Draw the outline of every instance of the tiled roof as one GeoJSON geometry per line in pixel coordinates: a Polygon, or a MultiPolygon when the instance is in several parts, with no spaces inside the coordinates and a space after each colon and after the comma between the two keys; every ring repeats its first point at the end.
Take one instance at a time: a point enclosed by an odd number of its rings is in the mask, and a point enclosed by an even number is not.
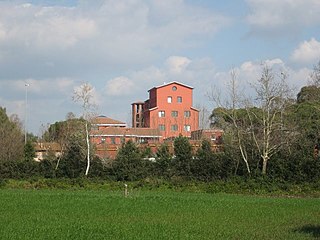
{"type": "Polygon", "coordinates": [[[109,118],[105,116],[100,116],[96,117],[93,121],[93,124],[106,125],[126,125],[126,123],[113,119],[109,118]]]}
{"type": "Polygon", "coordinates": [[[40,143],[36,143],[34,147],[36,151],[50,151],[48,150],[55,151],[61,151],[61,145],[59,143],[53,142],[38,142],[40,143]]]}
{"type": "Polygon", "coordinates": [[[152,89],[156,88],[160,88],[170,85],[175,84],[183,86],[188,88],[193,89],[193,87],[182,83],[175,81],[171,81],[173,82],[165,83],[162,85],[157,86],[150,89],[149,91],[152,89]]]}

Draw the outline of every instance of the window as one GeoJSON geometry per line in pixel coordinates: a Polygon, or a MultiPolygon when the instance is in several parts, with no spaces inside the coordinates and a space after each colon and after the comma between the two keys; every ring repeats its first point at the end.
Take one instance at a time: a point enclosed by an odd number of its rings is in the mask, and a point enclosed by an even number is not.
{"type": "Polygon", "coordinates": [[[101,138],[101,143],[105,143],[106,139],[105,138],[101,138]]]}
{"type": "Polygon", "coordinates": [[[190,125],[184,125],[184,129],[186,132],[190,132],[191,130],[191,129],[190,125]]]}
{"type": "Polygon", "coordinates": [[[177,102],[180,103],[182,103],[182,97],[180,96],[177,97],[177,102]]]}
{"type": "Polygon", "coordinates": [[[172,88],[173,91],[176,91],[177,89],[176,85],[175,87],[174,85],[172,88]]]}
{"type": "Polygon", "coordinates": [[[111,137],[111,144],[115,144],[116,142],[115,141],[115,137],[111,137]]]}
{"type": "Polygon", "coordinates": [[[178,111],[172,111],[171,114],[172,117],[178,117],[178,111]]]}
{"type": "Polygon", "coordinates": [[[172,97],[170,96],[168,96],[167,101],[168,103],[172,103],[172,97]]]}
{"type": "Polygon", "coordinates": [[[171,131],[178,131],[178,125],[171,125],[171,131]]]}
{"type": "Polygon", "coordinates": [[[165,111],[159,111],[158,113],[159,117],[165,117],[165,111]]]}
{"type": "Polygon", "coordinates": [[[184,111],[184,117],[189,118],[191,116],[191,112],[189,111],[184,111]]]}
{"type": "Polygon", "coordinates": [[[159,126],[159,130],[161,131],[165,131],[165,125],[161,124],[159,126]]]}

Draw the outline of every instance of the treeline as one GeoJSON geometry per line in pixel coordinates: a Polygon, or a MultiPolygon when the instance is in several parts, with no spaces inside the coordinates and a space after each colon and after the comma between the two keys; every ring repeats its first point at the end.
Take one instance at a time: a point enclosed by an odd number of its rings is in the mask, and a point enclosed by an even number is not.
{"type": "MultiPolygon", "coordinates": [[[[92,158],[91,165],[88,178],[94,178],[118,181],[136,181],[148,178],[153,178],[171,181],[188,181],[193,180],[205,182],[209,182],[217,180],[228,180],[237,176],[245,179],[252,178],[261,178],[261,171],[259,167],[251,175],[247,174],[245,164],[232,159],[229,152],[225,151],[217,153],[212,151],[210,142],[204,139],[201,146],[195,154],[192,154],[192,148],[187,138],[181,136],[174,140],[174,153],[170,154],[168,145],[165,143],[160,146],[155,156],[151,156],[149,148],[141,150],[136,144],[131,141],[123,143],[116,157],[114,160],[106,159],[92,158]]],[[[26,159],[11,161],[2,161],[0,171],[1,178],[5,179],[52,178],[77,178],[85,177],[86,162],[86,158],[78,144],[71,144],[64,154],[61,158],[57,158],[52,155],[40,162],[26,159]]],[[[320,177],[320,159],[315,159],[313,154],[307,153],[311,150],[301,152],[301,147],[296,152],[289,156],[281,152],[272,160],[268,170],[268,174],[265,178],[286,182],[294,183],[315,182],[319,181],[320,177]]]]}

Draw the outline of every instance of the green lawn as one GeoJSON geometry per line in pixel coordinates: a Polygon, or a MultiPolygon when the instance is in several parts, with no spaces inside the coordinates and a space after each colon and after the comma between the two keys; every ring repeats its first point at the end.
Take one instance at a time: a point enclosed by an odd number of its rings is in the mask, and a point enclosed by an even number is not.
{"type": "Polygon", "coordinates": [[[165,192],[139,191],[132,193],[128,198],[124,198],[121,192],[96,191],[44,190],[19,190],[1,189],[0,194],[0,239],[118,239],[254,239],[311,239],[320,238],[320,199],[292,198],[279,198],[218,194],[165,192]]]}

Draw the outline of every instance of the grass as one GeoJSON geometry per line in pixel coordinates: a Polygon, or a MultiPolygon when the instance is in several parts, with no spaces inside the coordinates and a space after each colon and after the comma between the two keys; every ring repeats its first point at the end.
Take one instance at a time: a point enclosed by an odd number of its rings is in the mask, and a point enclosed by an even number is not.
{"type": "Polygon", "coordinates": [[[320,238],[320,199],[312,198],[282,198],[221,194],[192,193],[168,191],[164,192],[144,191],[131,192],[128,198],[123,197],[122,192],[77,190],[42,190],[0,189],[0,239],[118,239],[311,239],[320,238]]]}

